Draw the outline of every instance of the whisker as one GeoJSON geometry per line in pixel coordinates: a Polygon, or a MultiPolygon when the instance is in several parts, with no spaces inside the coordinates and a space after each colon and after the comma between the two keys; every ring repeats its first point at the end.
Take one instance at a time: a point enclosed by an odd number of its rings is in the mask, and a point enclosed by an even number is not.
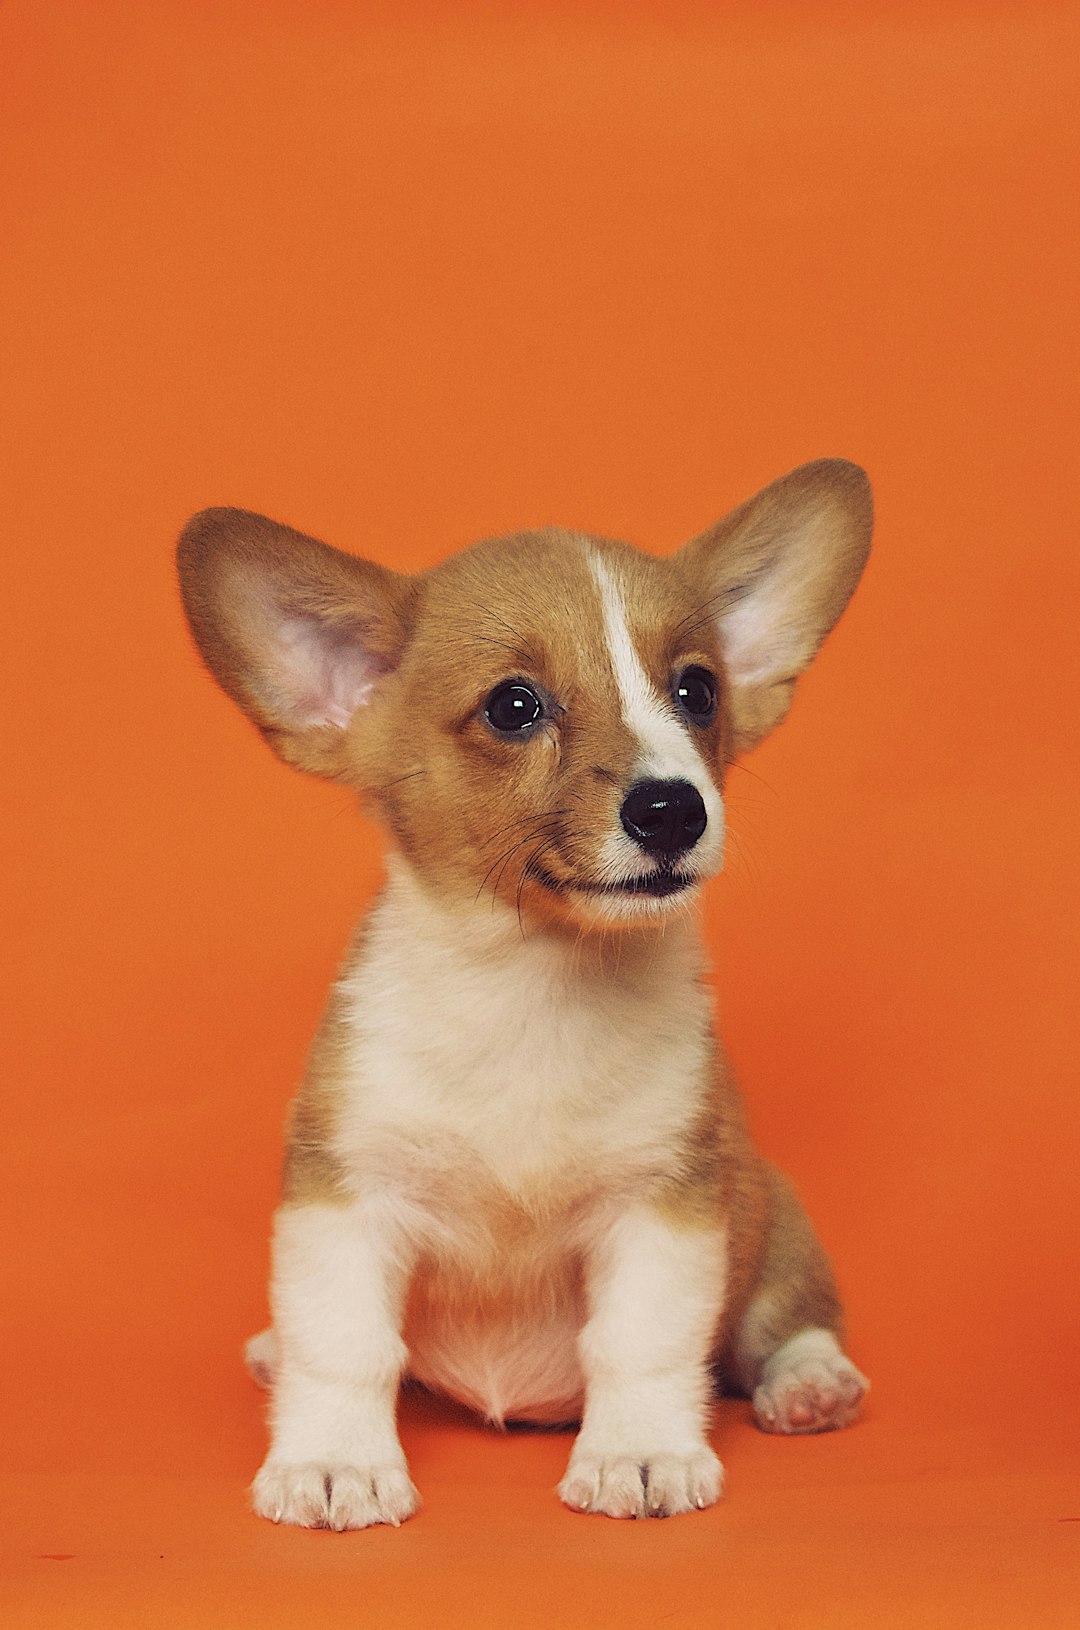
{"type": "Polygon", "coordinates": [[[709,611],[683,631],[680,636],[683,641],[689,641],[701,629],[711,625],[715,626],[715,616],[713,612],[709,611]]]}
{"type": "Polygon", "coordinates": [[[530,815],[507,822],[487,839],[485,841],[485,847],[493,842],[504,833],[514,827],[540,820],[553,819],[570,813],[562,808],[539,815],[530,815]]]}
{"type": "Polygon", "coordinates": [[[776,789],[759,774],[751,769],[740,760],[729,760],[728,768],[738,770],[758,781],[777,797],[776,789]]]}
{"type": "Polygon", "coordinates": [[[523,837],[518,838],[491,863],[480,884],[475,898],[479,899],[491,874],[502,861],[512,855],[517,848],[530,841],[535,834],[527,832],[523,837]]]}
{"type": "Polygon", "coordinates": [[[532,659],[530,648],[518,631],[489,606],[485,606],[474,600],[461,589],[455,587],[452,591],[467,604],[480,612],[481,616],[503,628],[512,638],[515,643],[513,649],[516,654],[520,652],[532,659]]]}
{"type": "MultiPolygon", "coordinates": [[[[739,832],[729,825],[725,836],[731,841],[738,866],[753,889],[760,894],[761,888],[761,876],[755,856],[749,843],[749,836],[745,831],[739,832]]],[[[730,883],[734,885],[736,880],[736,871],[726,869],[726,875],[730,883]]]]}
{"type": "MultiPolygon", "coordinates": [[[[340,820],[347,814],[356,814],[359,806],[355,797],[350,795],[335,801],[334,807],[326,813],[326,824],[340,820]]],[[[370,816],[371,810],[365,812],[370,816]]]]}
{"type": "Polygon", "coordinates": [[[478,899],[483,890],[488,878],[496,866],[500,867],[492,892],[492,909],[494,909],[503,876],[514,854],[527,844],[532,842],[546,830],[558,832],[557,822],[553,828],[549,817],[544,817],[542,825],[538,823],[534,831],[526,833],[512,844],[489,868],[481,884],[476,897],[478,899]]]}
{"type": "Polygon", "coordinates": [[[540,843],[528,856],[522,868],[516,893],[516,909],[519,931],[523,940],[525,936],[521,916],[521,906],[522,894],[526,881],[529,877],[531,868],[535,865],[541,855],[545,855],[556,848],[556,844],[552,838],[548,838],[540,843]]]}
{"type": "Polygon", "coordinates": [[[384,794],[393,788],[407,781],[420,777],[425,777],[428,772],[423,769],[417,769],[400,776],[389,782],[375,789],[378,793],[384,794]]]}
{"type": "Polygon", "coordinates": [[[729,586],[711,595],[701,602],[682,618],[673,631],[673,637],[678,637],[686,628],[687,624],[693,622],[693,628],[683,634],[686,639],[698,628],[711,619],[712,609],[721,602],[733,597],[733,589],[729,586]]]}
{"type": "Polygon", "coordinates": [[[513,846],[504,859],[492,888],[492,911],[494,911],[503,877],[514,855],[528,843],[533,841],[537,834],[532,832],[513,846]]]}
{"type": "Polygon", "coordinates": [[[532,665],[529,661],[529,653],[525,652],[517,645],[510,642],[472,630],[468,637],[470,641],[484,643],[507,653],[514,659],[515,665],[532,665]],[[525,663],[521,664],[524,657],[525,663]]]}

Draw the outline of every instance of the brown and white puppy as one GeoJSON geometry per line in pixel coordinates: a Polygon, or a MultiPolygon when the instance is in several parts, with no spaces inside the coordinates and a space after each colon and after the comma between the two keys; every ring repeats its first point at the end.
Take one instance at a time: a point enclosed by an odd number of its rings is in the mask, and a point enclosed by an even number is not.
{"type": "Polygon", "coordinates": [[[418,1504],[394,1423],[404,1373],[497,1421],[582,1422],[559,1493],[571,1508],[623,1517],[682,1513],[717,1501],[723,1471],[705,1436],[713,1383],[748,1394],[764,1429],[795,1433],[841,1427],[852,1418],[867,1384],[839,1347],[840,1311],[828,1263],[788,1183],[755,1152],[711,1022],[693,901],[723,862],[725,769],[785,717],[794,686],[854,590],[869,548],[872,503],[862,470],[826,459],[790,472],[667,560],[599,539],[553,529],[482,543],[413,578],[350,556],[250,512],[217,508],[192,519],[178,548],[183,597],[198,645],[212,672],[286,762],[359,790],[384,820],[391,838],[388,881],[344,965],[293,1107],[271,1273],[272,1328],[249,1343],[250,1367],[273,1387],[271,1452],[254,1482],[255,1510],[276,1521],[344,1529],[403,1521],[418,1504]]]}

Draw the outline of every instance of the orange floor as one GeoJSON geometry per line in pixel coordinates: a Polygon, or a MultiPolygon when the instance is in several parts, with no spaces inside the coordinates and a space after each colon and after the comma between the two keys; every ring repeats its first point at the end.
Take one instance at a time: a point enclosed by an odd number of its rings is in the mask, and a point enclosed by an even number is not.
{"type": "Polygon", "coordinates": [[[1041,1630],[1080,1623],[1078,907],[1077,186],[1080,17],[1074,5],[914,3],[412,3],[11,0],[0,10],[4,511],[3,837],[9,868],[0,1308],[0,1620],[10,1627],[538,1626],[1041,1630]],[[407,1400],[403,1428],[425,1509],[402,1529],[345,1536],[275,1530],[246,1514],[244,1489],[261,1455],[260,1401],[238,1366],[239,1343],[261,1320],[280,1118],[339,950],[379,877],[379,841],[341,795],[280,768],[199,670],[179,616],[169,551],[183,518],[208,503],[242,503],[407,568],[485,533],[556,518],[667,550],[786,467],[833,452],[864,462],[874,477],[880,519],[871,570],[785,727],[732,781],[737,851],[707,910],[725,1022],[762,1145],[794,1172],[834,1254],[850,1306],[851,1350],[875,1382],[865,1422],[838,1437],[788,1442],[761,1437],[734,1403],[716,1421],[729,1498],[705,1514],[637,1526],[569,1515],[553,1497],[567,1437],[492,1433],[429,1400],[407,1400]]]}

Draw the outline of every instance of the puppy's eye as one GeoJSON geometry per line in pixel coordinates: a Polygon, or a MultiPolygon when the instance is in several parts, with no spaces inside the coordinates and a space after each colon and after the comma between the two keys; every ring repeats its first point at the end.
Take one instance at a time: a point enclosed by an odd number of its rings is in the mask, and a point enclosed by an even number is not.
{"type": "Polygon", "coordinates": [[[699,666],[690,666],[683,671],[676,681],[674,695],[677,705],[694,723],[704,726],[711,722],[715,714],[717,698],[717,679],[709,670],[699,666]]]}
{"type": "Polygon", "coordinates": [[[490,726],[500,734],[511,735],[520,734],[528,730],[542,718],[544,710],[542,701],[535,691],[521,680],[509,680],[497,685],[488,696],[484,706],[484,714],[490,726]]]}

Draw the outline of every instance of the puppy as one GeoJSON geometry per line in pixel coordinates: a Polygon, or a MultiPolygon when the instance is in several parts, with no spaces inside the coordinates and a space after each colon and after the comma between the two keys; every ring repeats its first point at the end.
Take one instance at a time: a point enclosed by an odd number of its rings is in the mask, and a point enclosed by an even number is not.
{"type": "Polygon", "coordinates": [[[784,1433],[837,1429],[852,1420],[867,1384],[840,1348],[840,1309],[828,1262],[789,1184],[752,1147],[728,1068],[712,1034],[694,902],[723,862],[725,769],[785,718],[795,684],[846,604],[868,555],[872,507],[865,473],[845,460],[820,460],[785,475],[670,558],[654,559],[622,544],[551,528],[481,543],[418,576],[402,575],[239,509],[210,509],[191,520],[178,545],[182,593],[194,636],[210,671],[287,763],[359,791],[389,830],[388,881],[343,964],[292,1110],[273,1244],[272,1328],[249,1342],[248,1364],[272,1389],[270,1452],[253,1485],[255,1511],[274,1521],[342,1530],[405,1520],[418,1504],[396,1431],[396,1398],[405,1373],[493,1420],[581,1424],[559,1492],[569,1508],[617,1517],[667,1516],[709,1506],[720,1497],[723,1471],[705,1436],[714,1386],[749,1395],[760,1427],[784,1433]]]}

